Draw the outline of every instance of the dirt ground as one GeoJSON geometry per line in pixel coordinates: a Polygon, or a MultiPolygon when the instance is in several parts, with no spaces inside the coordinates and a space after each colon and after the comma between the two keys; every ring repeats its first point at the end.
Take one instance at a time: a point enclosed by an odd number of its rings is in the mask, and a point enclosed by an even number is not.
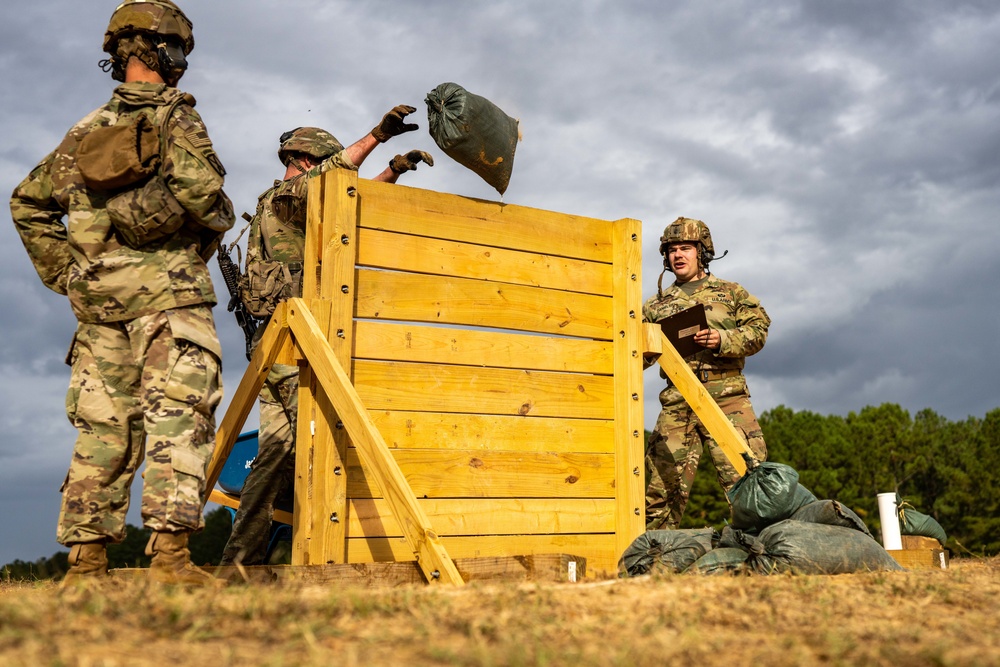
{"type": "Polygon", "coordinates": [[[910,666],[1000,665],[1000,558],[952,561],[950,569],[829,576],[716,576],[682,575],[560,584],[469,585],[459,588],[417,586],[375,589],[292,583],[228,587],[217,591],[150,588],[142,578],[111,582],[94,589],[61,589],[54,583],[0,584],[0,664],[10,666],[132,667],[150,665],[270,666],[327,665],[710,665],[861,665],[910,666]]]}

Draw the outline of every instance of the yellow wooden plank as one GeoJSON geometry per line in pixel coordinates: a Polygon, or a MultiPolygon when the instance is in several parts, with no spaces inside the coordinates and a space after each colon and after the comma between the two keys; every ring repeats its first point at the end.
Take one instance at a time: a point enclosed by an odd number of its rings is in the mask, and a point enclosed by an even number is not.
{"type": "Polygon", "coordinates": [[[612,325],[612,298],[525,286],[491,283],[475,280],[361,269],[357,277],[356,316],[360,318],[399,320],[487,327],[610,340],[612,325]]]}
{"type": "Polygon", "coordinates": [[[340,366],[327,340],[302,299],[293,299],[279,305],[279,309],[287,311],[287,320],[298,345],[304,350],[313,371],[325,390],[356,447],[355,451],[363,458],[370,473],[377,482],[403,527],[408,546],[430,582],[463,584],[461,577],[421,509],[387,446],[370,419],[348,376],[340,366]]]}
{"type": "MultiPolygon", "coordinates": [[[[671,381],[677,388],[739,474],[744,474],[747,469],[743,454],[753,455],[744,437],[727,417],[665,335],[659,331],[661,352],[657,360],[671,381]]],[[[659,329],[658,325],[647,323],[643,326],[659,329]]]]}
{"type": "MultiPolygon", "coordinates": [[[[609,498],[615,496],[614,456],[606,454],[507,452],[435,450],[396,450],[391,451],[404,479],[415,496],[430,498],[460,497],[479,498],[491,497],[496,498],[538,497],[543,498],[609,498]]],[[[351,499],[381,496],[378,480],[369,473],[370,467],[356,453],[360,450],[350,449],[347,454],[348,470],[348,494],[351,499]]]]}
{"type": "Polygon", "coordinates": [[[293,491],[294,505],[292,527],[292,564],[299,565],[320,564],[324,562],[322,553],[318,553],[321,547],[318,536],[323,527],[317,525],[319,512],[323,509],[317,501],[314,485],[315,477],[315,449],[313,441],[316,416],[316,384],[310,368],[307,364],[300,369],[296,434],[295,481],[293,491]]]}
{"type": "MultiPolygon", "coordinates": [[[[322,298],[309,301],[310,310],[341,367],[350,375],[350,362],[353,331],[353,303],[357,240],[357,171],[336,170],[324,178],[324,213],[322,229],[320,292],[322,298]]],[[[335,473],[345,469],[345,456],[349,441],[345,430],[335,428],[338,418],[322,385],[317,384],[312,446],[313,478],[313,538],[310,551],[311,562],[344,563],[346,555],[344,516],[347,510],[346,475],[335,473]]]]}
{"type": "Polygon", "coordinates": [[[427,411],[611,419],[614,415],[613,380],[608,376],[439,365],[358,360],[354,364],[354,386],[369,410],[423,410],[427,411]]]}
{"type": "MultiPolygon", "coordinates": [[[[445,537],[440,539],[448,551],[456,558],[470,558],[504,556],[519,556],[539,554],[569,553],[586,558],[588,574],[595,576],[614,574],[619,555],[615,551],[613,533],[603,534],[570,534],[503,536],[477,536],[445,537]]],[[[348,543],[348,560],[353,563],[399,561],[414,560],[403,538],[349,538],[348,543]]]]}
{"type": "Polygon", "coordinates": [[[609,221],[434,192],[395,184],[391,185],[360,179],[358,185],[362,203],[360,223],[363,227],[445,238],[464,242],[543,253],[553,253],[558,247],[558,254],[567,257],[610,263],[612,256],[611,225],[609,221]]]}
{"type": "Polygon", "coordinates": [[[405,449],[450,449],[500,451],[542,451],[614,453],[614,424],[613,420],[531,417],[496,415],[375,410],[368,413],[389,447],[405,449]]]}
{"type": "Polygon", "coordinates": [[[616,456],[615,461],[616,495],[616,550],[621,554],[644,530],[645,523],[644,506],[644,446],[642,360],[643,344],[641,276],[642,249],[641,224],[638,220],[624,219],[614,222],[614,327],[616,334],[614,338],[615,387],[614,391],[616,456]]]}
{"type": "Polygon", "coordinates": [[[213,489],[251,410],[255,406],[258,395],[275,360],[290,347],[288,324],[282,317],[274,316],[268,324],[243,376],[226,413],[216,432],[216,445],[207,470],[205,490],[213,489]]]}
{"type": "MultiPolygon", "coordinates": [[[[569,533],[608,533],[614,530],[614,499],[540,499],[536,498],[440,499],[418,499],[418,501],[441,537],[461,535],[503,535],[569,533]]],[[[348,534],[352,537],[397,537],[403,534],[384,499],[366,499],[356,498],[351,501],[348,520],[348,534]]]]}
{"type": "Polygon", "coordinates": [[[399,324],[359,319],[354,325],[354,354],[355,358],[540,370],[567,371],[611,375],[613,371],[612,343],[608,341],[502,332],[426,326],[409,323],[399,324]]]}
{"type": "Polygon", "coordinates": [[[558,256],[560,244],[552,244],[548,252],[557,254],[531,253],[441,239],[375,230],[361,229],[359,235],[358,264],[370,267],[437,275],[469,278],[494,282],[528,285],[567,291],[610,296],[612,289],[612,273],[610,264],[567,258],[558,256]]]}

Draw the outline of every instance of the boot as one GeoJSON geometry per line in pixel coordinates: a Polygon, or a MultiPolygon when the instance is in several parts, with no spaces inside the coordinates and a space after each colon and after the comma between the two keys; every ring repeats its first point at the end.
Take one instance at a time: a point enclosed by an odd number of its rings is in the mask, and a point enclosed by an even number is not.
{"type": "Polygon", "coordinates": [[[211,587],[224,583],[190,562],[190,552],[188,548],[189,532],[153,532],[145,551],[146,555],[153,556],[148,575],[150,581],[156,583],[211,587]]]}
{"type": "Polygon", "coordinates": [[[68,560],[70,567],[62,581],[62,585],[66,586],[100,580],[108,575],[108,563],[105,542],[93,542],[91,543],[77,543],[70,545],[70,551],[68,560]]]}

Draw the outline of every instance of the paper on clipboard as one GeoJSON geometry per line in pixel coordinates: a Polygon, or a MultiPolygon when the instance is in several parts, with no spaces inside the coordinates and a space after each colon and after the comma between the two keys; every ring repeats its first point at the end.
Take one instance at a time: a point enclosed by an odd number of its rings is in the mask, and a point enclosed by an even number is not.
{"type": "Polygon", "coordinates": [[[708,328],[705,306],[701,303],[663,319],[657,322],[665,335],[681,356],[685,358],[707,349],[694,341],[694,335],[699,331],[708,328]]]}

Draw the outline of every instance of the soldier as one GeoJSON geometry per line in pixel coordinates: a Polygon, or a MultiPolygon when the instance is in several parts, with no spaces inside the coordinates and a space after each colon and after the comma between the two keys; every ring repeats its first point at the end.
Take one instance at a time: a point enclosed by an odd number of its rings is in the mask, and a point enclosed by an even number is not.
{"type": "MultiPolygon", "coordinates": [[[[737,283],[724,281],[710,274],[709,263],[714,259],[714,248],[709,229],[702,221],[682,217],[667,226],[661,239],[660,252],[664,259],[664,272],[671,271],[675,276],[675,283],[663,291],[661,274],[656,295],[643,304],[644,321],[655,322],[700,303],[705,305],[708,327],[695,334],[694,341],[706,349],[689,358],[689,365],[724,412],[746,436],[750,449],[758,460],[766,459],[766,446],[751,404],[745,378],[742,373],[746,358],[764,347],[770,320],[760,302],[737,283]]],[[[662,408],[646,449],[646,468],[649,481],[646,494],[646,530],[678,528],[687,504],[701,454],[707,444],[717,470],[719,480],[724,489],[729,490],[740,476],[670,380],[659,396],[662,408]]]]}
{"type": "MultiPolygon", "coordinates": [[[[301,296],[305,235],[305,208],[307,185],[310,178],[334,168],[357,169],[378,144],[402,133],[417,129],[417,125],[404,123],[405,116],[415,111],[414,107],[400,105],[392,109],[372,131],[346,149],[329,132],[313,127],[299,127],[280,136],[278,157],[286,168],[284,177],[259,197],[256,212],[251,220],[247,249],[247,270],[242,292],[245,307],[251,315],[264,319],[253,342],[255,347],[276,305],[287,298],[301,296]]],[[[244,483],[231,535],[223,554],[222,565],[263,563],[267,550],[275,502],[279,497],[288,498],[293,488],[298,379],[298,367],[274,364],[260,393],[260,425],[257,456],[244,483]]],[[[433,167],[433,158],[425,152],[414,150],[402,155],[396,155],[374,180],[394,183],[403,172],[416,169],[421,161],[433,167]]]]}
{"type": "Polygon", "coordinates": [[[176,89],[194,44],[191,22],[171,0],[126,0],[114,10],[102,47],[110,55],[100,66],[120,82],[109,102],[79,121],[14,191],[11,201],[12,220],[44,285],[67,296],[78,323],[67,360],[72,368],[66,413],[78,432],[70,467],[63,486],[57,539],[70,548],[68,581],[87,581],[107,574],[106,544],[123,540],[130,485],[142,461],[146,462],[141,511],[144,525],[153,531],[146,552],[153,557],[148,577],[154,582],[208,585],[215,580],[190,562],[189,535],[202,527],[206,468],[214,447],[214,413],[221,397],[220,348],[211,310],[216,298],[206,262],[234,220],[231,202],[222,190],[225,172],[190,96],[176,89]]]}

